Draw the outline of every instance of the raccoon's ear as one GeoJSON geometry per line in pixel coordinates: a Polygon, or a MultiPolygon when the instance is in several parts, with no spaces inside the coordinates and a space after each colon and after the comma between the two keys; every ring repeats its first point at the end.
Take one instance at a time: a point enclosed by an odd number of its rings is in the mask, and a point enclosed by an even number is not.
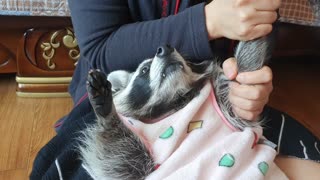
{"type": "Polygon", "coordinates": [[[114,71],[109,74],[107,78],[110,82],[112,85],[112,92],[114,93],[122,90],[126,88],[130,81],[133,73],[131,73],[127,71],[121,70],[117,70],[119,71],[114,71]]]}

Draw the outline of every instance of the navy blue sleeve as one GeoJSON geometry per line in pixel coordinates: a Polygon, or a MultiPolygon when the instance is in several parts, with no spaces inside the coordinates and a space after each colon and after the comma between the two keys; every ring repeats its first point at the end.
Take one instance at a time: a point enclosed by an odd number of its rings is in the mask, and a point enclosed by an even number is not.
{"type": "MultiPolygon", "coordinates": [[[[155,54],[157,47],[164,44],[169,44],[176,48],[181,53],[194,61],[212,58],[212,54],[208,38],[205,22],[204,7],[204,3],[202,3],[186,9],[178,14],[159,19],[140,22],[134,22],[131,17],[131,13],[127,0],[69,0],[69,4],[72,19],[79,46],[81,51],[81,55],[83,59],[87,60],[92,68],[99,68],[106,72],[108,72],[119,69],[135,69],[143,59],[151,57],[155,54]]],[[[139,8],[143,10],[144,6],[139,8]]]]}

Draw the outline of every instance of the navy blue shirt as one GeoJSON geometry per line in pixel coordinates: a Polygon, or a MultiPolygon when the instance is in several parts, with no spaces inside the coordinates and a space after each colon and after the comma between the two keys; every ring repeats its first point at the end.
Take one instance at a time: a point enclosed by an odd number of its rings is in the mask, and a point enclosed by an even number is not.
{"type": "Polygon", "coordinates": [[[74,74],[69,90],[74,102],[78,102],[80,98],[86,93],[85,83],[87,75],[90,68],[100,69],[106,73],[119,69],[134,70],[143,59],[153,57],[158,46],[165,44],[169,44],[174,47],[182,54],[192,61],[199,61],[213,58],[213,54],[211,48],[206,27],[204,9],[205,4],[204,0],[102,0],[69,0],[72,20],[81,53],[81,57],[74,74]]]}

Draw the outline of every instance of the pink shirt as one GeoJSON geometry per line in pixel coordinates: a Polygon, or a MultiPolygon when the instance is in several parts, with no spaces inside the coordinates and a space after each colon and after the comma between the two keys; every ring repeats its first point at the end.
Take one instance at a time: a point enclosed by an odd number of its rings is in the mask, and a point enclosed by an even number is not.
{"type": "Polygon", "coordinates": [[[156,164],[156,169],[147,179],[226,179],[255,179],[288,179],[281,170],[277,167],[273,161],[276,154],[275,150],[267,145],[258,143],[258,139],[264,139],[262,135],[262,128],[247,128],[243,131],[238,131],[226,121],[217,104],[211,84],[207,83],[198,96],[191,101],[187,106],[162,120],[152,124],[147,124],[140,121],[125,117],[122,117],[124,123],[142,139],[151,153],[156,164]]]}

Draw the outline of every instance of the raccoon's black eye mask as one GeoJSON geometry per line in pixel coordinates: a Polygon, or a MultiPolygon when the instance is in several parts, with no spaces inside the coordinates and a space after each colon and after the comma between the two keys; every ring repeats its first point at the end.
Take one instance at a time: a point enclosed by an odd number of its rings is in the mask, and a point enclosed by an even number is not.
{"type": "Polygon", "coordinates": [[[144,76],[148,74],[149,74],[150,70],[150,67],[152,62],[151,61],[147,63],[140,69],[139,76],[144,76]]]}

